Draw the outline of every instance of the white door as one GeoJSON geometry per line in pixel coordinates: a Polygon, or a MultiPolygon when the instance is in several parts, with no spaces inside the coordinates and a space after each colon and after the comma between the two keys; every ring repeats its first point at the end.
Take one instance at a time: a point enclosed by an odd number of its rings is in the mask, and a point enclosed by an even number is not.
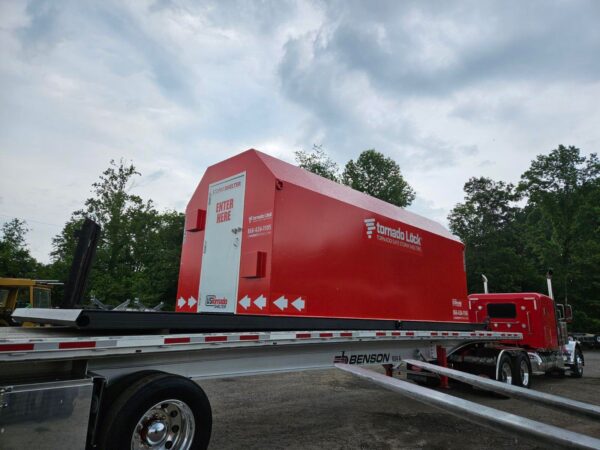
{"type": "Polygon", "coordinates": [[[236,313],[236,311],[243,224],[245,184],[245,172],[209,185],[204,245],[201,269],[199,301],[199,312],[207,312],[236,313]]]}

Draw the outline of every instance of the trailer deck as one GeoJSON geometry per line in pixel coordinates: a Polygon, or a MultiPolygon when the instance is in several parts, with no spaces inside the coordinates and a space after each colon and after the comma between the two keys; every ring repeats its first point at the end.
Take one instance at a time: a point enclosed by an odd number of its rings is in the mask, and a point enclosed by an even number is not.
{"type": "Polygon", "coordinates": [[[76,360],[85,361],[85,370],[108,378],[143,366],[147,369],[164,370],[194,379],[201,378],[301,370],[333,367],[334,362],[346,361],[351,364],[395,364],[420,352],[430,358],[435,358],[435,345],[453,346],[466,341],[483,342],[522,338],[521,333],[499,333],[484,331],[443,331],[361,330],[291,331],[223,333],[157,334],[135,335],[88,334],[77,335],[67,328],[50,328],[0,329],[0,363],[6,367],[0,374],[0,380],[10,378],[11,368],[23,367],[23,362],[38,362],[26,368],[30,372],[38,368],[41,373],[48,369],[39,362],[64,363],[70,366],[76,360]]]}
{"type": "MultiPolygon", "coordinates": [[[[238,332],[224,331],[198,333],[184,331],[161,333],[159,329],[147,334],[116,333],[112,330],[80,329],[77,320],[82,315],[80,310],[62,311],[63,320],[71,321],[70,326],[27,328],[5,328],[0,330],[0,423],[6,448],[21,448],[23,444],[23,431],[27,424],[40,420],[40,414],[52,422],[51,430],[39,435],[33,432],[27,436],[28,445],[34,446],[50,442],[59,442],[65,429],[81,427],[88,429],[88,434],[78,432],[75,448],[95,448],[93,443],[103,437],[96,425],[102,423],[103,417],[96,407],[111,390],[127,377],[161,373],[166,376],[197,381],[204,379],[333,368],[338,367],[422,401],[462,415],[470,409],[470,419],[495,428],[519,432],[527,436],[557,445],[578,448],[600,448],[600,440],[466,402],[444,394],[361,369],[361,365],[383,365],[389,372],[407,363],[447,376],[454,376],[453,371],[429,365],[418,359],[435,360],[440,348],[450,349],[470,343],[490,343],[522,340],[523,334],[516,332],[429,330],[403,330],[399,328],[363,330],[346,329],[266,331],[252,330],[238,332]],[[32,408],[34,404],[50,406],[32,408]],[[63,405],[72,405],[63,411],[63,405]]],[[[598,415],[598,407],[553,398],[555,404],[568,404],[590,415],[598,415]]],[[[515,387],[470,375],[475,383],[489,383],[494,389],[512,392],[515,387]]],[[[537,396],[529,391],[533,400],[537,396]]]]}

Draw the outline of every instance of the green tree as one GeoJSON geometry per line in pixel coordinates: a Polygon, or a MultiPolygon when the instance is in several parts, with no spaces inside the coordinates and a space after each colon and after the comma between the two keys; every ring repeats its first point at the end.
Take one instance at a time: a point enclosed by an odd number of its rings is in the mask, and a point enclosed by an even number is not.
{"type": "Polygon", "coordinates": [[[3,224],[1,229],[0,248],[0,276],[23,278],[33,278],[35,277],[40,265],[31,255],[26,243],[26,235],[29,230],[26,225],[25,221],[15,218],[10,221],[3,224]]]}
{"type": "Polygon", "coordinates": [[[174,304],[183,228],[183,214],[174,212],[158,213],[151,200],[146,201],[130,192],[134,177],[140,175],[132,164],[111,161],[110,165],[101,175],[99,181],[92,185],[92,197],[85,201],[85,208],[74,212],[61,233],[53,241],[53,257],[55,273],[65,280],[73,257],[76,245],[75,232],[81,225],[85,216],[95,220],[102,228],[94,264],[91,272],[88,290],[101,300],[110,304],[116,304],[136,297],[148,305],[153,305],[162,300],[174,304]]]}
{"type": "Polygon", "coordinates": [[[485,274],[490,281],[490,289],[495,292],[504,292],[530,290],[533,283],[543,283],[541,277],[537,277],[526,256],[525,244],[522,238],[521,211],[516,203],[519,199],[519,195],[512,184],[481,177],[470,179],[463,188],[466,194],[464,203],[457,204],[450,213],[448,218],[451,231],[461,238],[466,247],[465,253],[466,259],[468,288],[470,292],[481,292],[482,288],[481,274],[485,274]]]}
{"type": "Polygon", "coordinates": [[[313,145],[313,148],[311,152],[307,152],[300,150],[295,152],[295,158],[298,166],[318,175],[336,182],[340,181],[338,165],[327,155],[320,145],[313,145]]]}
{"type": "Polygon", "coordinates": [[[529,245],[538,265],[553,268],[555,273],[554,282],[556,298],[572,301],[580,311],[578,318],[590,313],[600,320],[600,276],[597,269],[600,265],[600,162],[595,154],[582,156],[579,148],[560,145],[547,155],[538,155],[529,168],[522,176],[519,189],[529,200],[526,208],[527,236],[529,245]]]}
{"type": "Polygon", "coordinates": [[[362,151],[356,161],[350,160],[346,165],[342,177],[342,182],[352,188],[400,207],[405,207],[411,204],[415,197],[415,192],[402,176],[399,165],[392,159],[373,149],[362,151]]]}
{"type": "Polygon", "coordinates": [[[492,291],[545,291],[544,274],[549,267],[554,269],[553,285],[556,299],[574,304],[575,314],[573,330],[600,332],[600,208],[600,164],[596,155],[582,156],[579,148],[561,146],[544,155],[538,155],[523,175],[517,188],[510,184],[482,178],[471,178],[465,186],[465,202],[455,206],[449,216],[450,229],[465,242],[469,290],[481,290],[480,272],[489,276],[492,291]]]}

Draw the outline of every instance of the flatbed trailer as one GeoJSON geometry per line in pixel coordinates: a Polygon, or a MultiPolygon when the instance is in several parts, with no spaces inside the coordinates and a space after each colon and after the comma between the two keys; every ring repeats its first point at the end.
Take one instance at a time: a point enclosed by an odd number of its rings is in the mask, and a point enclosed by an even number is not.
{"type": "MultiPolygon", "coordinates": [[[[444,362],[443,355],[467,344],[484,345],[522,339],[521,333],[480,330],[332,329],[300,329],[269,331],[260,330],[196,332],[181,331],[164,333],[159,329],[141,334],[79,329],[75,326],[43,328],[9,328],[0,330],[0,449],[40,448],[83,449],[193,449],[206,448],[209,444],[212,422],[210,402],[198,384],[202,379],[332,368],[340,365],[350,370],[362,365],[382,365],[389,376],[410,361],[414,364],[419,360],[444,362]]],[[[600,440],[555,428],[546,426],[543,441],[578,448],[600,448],[600,440]]],[[[478,422],[481,414],[469,414],[468,409],[447,408],[458,401],[447,400],[435,402],[428,396],[412,392],[411,396],[478,422]]],[[[517,431],[524,437],[539,438],[539,422],[528,422],[517,431]]],[[[494,414],[489,412],[481,423],[506,429],[506,416],[498,413],[505,423],[494,422],[494,414]]],[[[435,391],[438,399],[450,396],[435,391]]],[[[388,377],[390,382],[400,381],[388,377]]]]}

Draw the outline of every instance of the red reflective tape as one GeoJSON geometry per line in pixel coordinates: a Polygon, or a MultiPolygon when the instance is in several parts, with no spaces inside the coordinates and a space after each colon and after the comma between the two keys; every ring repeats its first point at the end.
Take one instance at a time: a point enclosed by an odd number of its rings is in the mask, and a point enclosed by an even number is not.
{"type": "Polygon", "coordinates": [[[455,336],[459,336],[459,333],[457,332],[453,332],[452,335],[455,336]]]}
{"type": "Polygon", "coordinates": [[[415,333],[413,332],[406,332],[405,334],[408,336],[414,336],[415,333]]]}
{"type": "Polygon", "coordinates": [[[477,336],[477,334],[473,332],[469,334],[472,336],[477,336]]]}
{"type": "Polygon", "coordinates": [[[311,334],[309,333],[297,333],[296,336],[296,338],[302,339],[303,338],[311,338],[311,334]]]}
{"type": "Polygon", "coordinates": [[[175,344],[188,343],[192,342],[190,337],[172,337],[170,338],[165,338],[164,340],[164,344],[175,344]]]}
{"type": "Polygon", "coordinates": [[[319,333],[319,336],[322,338],[333,337],[333,333],[319,333]]]}
{"type": "Polygon", "coordinates": [[[401,334],[401,333],[397,331],[393,331],[391,334],[393,335],[391,336],[400,336],[401,334]]]}
{"type": "Polygon", "coordinates": [[[59,349],[73,349],[88,348],[92,348],[96,347],[96,342],[94,341],[73,341],[69,342],[60,342],[59,345],[59,349]]]}
{"type": "Polygon", "coordinates": [[[205,342],[216,342],[227,341],[227,336],[208,336],[205,338],[205,342]]]}
{"type": "Polygon", "coordinates": [[[241,335],[240,338],[241,341],[256,340],[260,339],[259,338],[259,335],[241,335]]]}
{"type": "Polygon", "coordinates": [[[386,333],[384,332],[376,332],[376,336],[386,336],[386,333]]]}
{"type": "Polygon", "coordinates": [[[431,332],[430,335],[433,336],[438,336],[438,332],[431,332]]]}
{"type": "Polygon", "coordinates": [[[347,332],[344,332],[340,333],[340,336],[343,337],[352,337],[353,335],[353,333],[347,332]]]}
{"type": "Polygon", "coordinates": [[[441,332],[442,336],[447,336],[450,334],[447,332],[442,332],[442,334],[441,332]]]}
{"type": "Polygon", "coordinates": [[[0,344],[0,351],[3,352],[26,351],[30,351],[34,350],[34,344],[0,344]]]}

